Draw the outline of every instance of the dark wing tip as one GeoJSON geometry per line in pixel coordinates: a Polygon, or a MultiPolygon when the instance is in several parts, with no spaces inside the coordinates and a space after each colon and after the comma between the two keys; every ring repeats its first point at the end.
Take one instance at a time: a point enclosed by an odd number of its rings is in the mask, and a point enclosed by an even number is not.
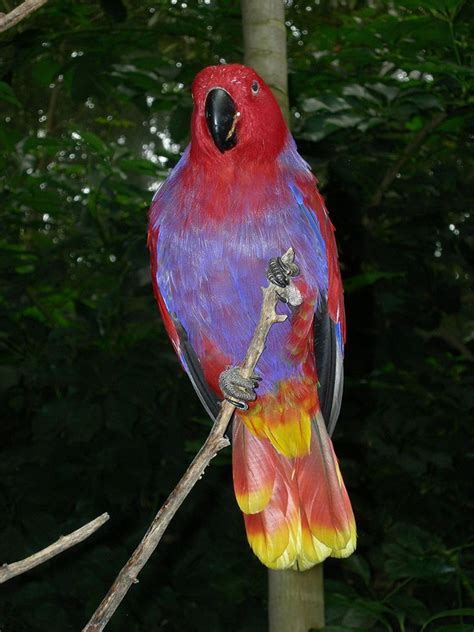
{"type": "Polygon", "coordinates": [[[194,388],[201,402],[212,419],[215,420],[219,413],[220,409],[220,404],[219,400],[215,394],[210,388],[205,378],[202,367],[189,339],[188,334],[178,319],[173,314],[173,321],[179,337],[181,353],[188,369],[188,373],[194,388]]]}
{"type": "Polygon", "coordinates": [[[341,404],[343,385],[343,359],[336,333],[336,325],[328,313],[326,300],[321,300],[315,313],[314,320],[314,339],[316,367],[319,385],[318,392],[321,410],[330,436],[336,426],[341,404]]]}

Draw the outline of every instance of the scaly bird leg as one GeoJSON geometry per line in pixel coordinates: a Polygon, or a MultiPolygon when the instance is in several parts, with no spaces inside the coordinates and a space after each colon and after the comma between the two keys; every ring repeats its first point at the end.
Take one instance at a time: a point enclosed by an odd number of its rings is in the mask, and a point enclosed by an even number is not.
{"type": "Polygon", "coordinates": [[[251,378],[244,378],[240,372],[240,367],[234,366],[222,372],[219,378],[219,385],[226,400],[228,401],[239,409],[244,411],[248,409],[247,402],[255,400],[257,396],[255,390],[258,386],[262,378],[254,374],[251,378]]]}

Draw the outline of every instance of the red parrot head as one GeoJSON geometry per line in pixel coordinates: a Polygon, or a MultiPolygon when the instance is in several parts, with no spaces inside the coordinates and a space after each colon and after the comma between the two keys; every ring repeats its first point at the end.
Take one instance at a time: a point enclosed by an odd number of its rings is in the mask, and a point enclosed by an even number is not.
{"type": "Polygon", "coordinates": [[[215,160],[217,156],[226,161],[238,162],[243,159],[257,161],[274,160],[283,147],[288,131],[278,104],[270,89],[253,69],[239,64],[231,64],[206,67],[196,77],[192,86],[194,105],[192,124],[191,152],[198,152],[201,159],[204,155],[215,160]]]}

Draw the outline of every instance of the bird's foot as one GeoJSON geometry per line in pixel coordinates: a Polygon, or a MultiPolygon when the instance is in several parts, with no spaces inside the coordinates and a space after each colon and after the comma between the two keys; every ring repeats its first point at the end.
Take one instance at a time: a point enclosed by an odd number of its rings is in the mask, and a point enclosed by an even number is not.
{"type": "Polygon", "coordinates": [[[267,269],[267,277],[270,282],[278,286],[277,294],[282,301],[296,307],[302,303],[302,299],[301,294],[297,287],[291,282],[292,278],[300,274],[300,270],[296,263],[292,262],[284,262],[280,256],[270,259],[267,269]]]}
{"type": "Polygon", "coordinates": [[[283,262],[281,257],[270,258],[267,270],[267,277],[269,281],[282,288],[284,288],[289,285],[291,278],[297,276],[300,272],[299,267],[293,262],[289,262],[287,263],[283,262]]]}
{"type": "Polygon", "coordinates": [[[219,385],[226,400],[232,404],[237,408],[244,411],[248,409],[247,402],[255,400],[257,396],[255,390],[258,386],[261,378],[255,374],[248,378],[243,377],[240,372],[240,367],[234,366],[222,372],[219,378],[219,385]]]}

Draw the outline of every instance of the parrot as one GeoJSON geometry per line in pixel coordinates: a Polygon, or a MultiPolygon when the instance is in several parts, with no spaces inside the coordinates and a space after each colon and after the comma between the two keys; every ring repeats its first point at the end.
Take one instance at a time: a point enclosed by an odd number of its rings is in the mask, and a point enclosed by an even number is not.
{"type": "Polygon", "coordinates": [[[192,83],[193,112],[191,122],[191,140],[174,169],[154,195],[149,212],[148,240],[153,288],[164,325],[181,364],[208,414],[215,420],[224,399],[235,405],[231,431],[233,485],[251,549],[265,567],[305,571],[328,557],[347,558],[356,548],[356,529],[354,515],[330,438],[340,411],[343,383],[343,361],[346,332],[343,292],[333,225],[310,167],[299,154],[273,92],[254,69],[240,64],[224,64],[201,69],[192,83]],[[239,370],[259,319],[262,300],[261,287],[270,280],[281,290],[294,283],[303,301],[293,306],[282,291],[277,308],[288,319],[272,326],[253,376],[244,379],[239,370]],[[295,263],[288,263],[280,256],[290,247],[295,251],[295,263]]]}

